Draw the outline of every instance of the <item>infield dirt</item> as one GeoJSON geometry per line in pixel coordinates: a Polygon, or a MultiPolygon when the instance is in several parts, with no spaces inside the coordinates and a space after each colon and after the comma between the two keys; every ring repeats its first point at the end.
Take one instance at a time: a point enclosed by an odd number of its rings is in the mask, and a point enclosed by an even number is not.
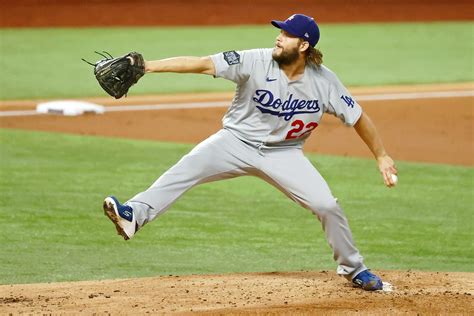
{"type": "MultiPolygon", "coordinates": [[[[472,122],[474,122],[473,101],[472,97],[457,97],[422,99],[365,101],[360,102],[366,112],[374,121],[390,154],[397,160],[402,160],[454,164],[470,166],[474,165],[474,154],[472,122]]],[[[198,143],[222,128],[221,118],[228,108],[175,109],[152,111],[112,112],[101,115],[88,115],[76,117],[53,116],[49,115],[39,116],[0,117],[0,127],[72,133],[87,135],[93,135],[190,143],[198,143]]],[[[305,151],[319,153],[347,156],[372,157],[371,153],[352,128],[345,128],[337,118],[326,114],[305,145],[305,151]]],[[[109,97],[88,99],[99,104],[110,105],[173,103],[194,102],[221,101],[230,103],[233,95],[229,93],[197,94],[162,96],[130,97],[118,100],[109,97]]],[[[474,91],[474,83],[453,84],[379,87],[375,88],[354,88],[349,90],[356,96],[413,92],[474,91]]],[[[2,101],[0,105],[0,110],[29,110],[34,109],[38,101],[2,101]]]]}
{"type": "Polygon", "coordinates": [[[367,292],[353,287],[344,279],[331,272],[281,272],[213,275],[167,276],[160,277],[133,279],[21,285],[8,285],[0,286],[0,314],[40,313],[67,314],[71,313],[125,315],[160,314],[185,314],[196,313],[210,315],[239,314],[268,315],[284,314],[289,315],[301,314],[350,315],[382,315],[407,314],[411,315],[436,314],[472,314],[473,310],[474,278],[472,273],[396,271],[383,271],[379,274],[395,288],[390,292],[367,292]]]}

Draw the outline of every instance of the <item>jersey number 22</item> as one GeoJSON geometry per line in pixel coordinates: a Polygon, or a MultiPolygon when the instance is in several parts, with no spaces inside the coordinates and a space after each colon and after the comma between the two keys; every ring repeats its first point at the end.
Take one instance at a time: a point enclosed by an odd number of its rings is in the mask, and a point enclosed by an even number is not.
{"type": "Polygon", "coordinates": [[[293,122],[292,122],[291,126],[296,127],[292,129],[287,133],[286,139],[292,139],[301,138],[307,135],[313,131],[318,125],[319,124],[315,122],[311,122],[305,125],[305,123],[301,120],[297,120],[293,122]]]}

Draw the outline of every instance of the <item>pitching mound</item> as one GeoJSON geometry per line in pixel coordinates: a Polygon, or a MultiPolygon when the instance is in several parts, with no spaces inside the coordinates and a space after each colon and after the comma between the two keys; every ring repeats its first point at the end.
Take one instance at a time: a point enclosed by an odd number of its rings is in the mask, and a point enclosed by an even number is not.
{"type": "Polygon", "coordinates": [[[367,292],[352,286],[333,272],[285,272],[212,275],[171,276],[132,279],[20,285],[0,285],[0,314],[39,313],[95,313],[128,314],[187,313],[195,312],[207,314],[281,314],[311,314],[315,313],[336,314],[394,314],[398,313],[445,314],[473,314],[474,273],[391,271],[379,272],[383,279],[393,285],[392,291],[367,292]]]}

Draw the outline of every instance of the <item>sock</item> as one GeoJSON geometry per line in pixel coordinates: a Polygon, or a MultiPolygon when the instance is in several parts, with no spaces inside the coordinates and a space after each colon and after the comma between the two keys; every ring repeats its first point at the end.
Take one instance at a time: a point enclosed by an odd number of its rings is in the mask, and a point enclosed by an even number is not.
{"type": "Polygon", "coordinates": [[[129,206],[133,209],[137,223],[138,227],[139,228],[143,227],[147,222],[147,214],[149,209],[152,209],[152,207],[145,203],[134,201],[128,201],[124,204],[129,206]]]}

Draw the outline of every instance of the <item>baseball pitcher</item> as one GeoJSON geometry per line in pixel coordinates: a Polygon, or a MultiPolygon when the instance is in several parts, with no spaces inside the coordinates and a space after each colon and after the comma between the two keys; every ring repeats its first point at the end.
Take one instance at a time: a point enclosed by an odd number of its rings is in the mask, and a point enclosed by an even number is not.
{"type": "Polygon", "coordinates": [[[246,175],[256,176],[276,187],[292,200],[314,213],[320,221],[338,266],[337,272],[365,290],[382,290],[382,280],[364,265],[363,259],[355,245],[347,219],[325,180],[304,155],[302,149],[304,143],[311,133],[317,130],[324,112],[338,117],[345,125],[353,127],[372,152],[376,160],[386,186],[392,188],[397,170],[392,159],[387,153],[372,121],[334,73],[322,64],[322,53],[315,47],[320,37],[319,29],[314,19],[302,14],[294,14],[284,21],[272,21],[273,26],[280,30],[273,48],[236,51],[228,51],[205,57],[178,57],[146,62],[139,53],[134,52],[116,59],[106,59],[95,64],[96,77],[107,92],[116,97],[121,97],[145,73],[160,72],[193,73],[209,75],[233,81],[236,85],[235,95],[223,119],[223,128],[199,144],[160,177],[146,190],[136,195],[122,205],[114,196],[106,197],[103,206],[105,214],[114,223],[118,233],[126,240],[131,238],[145,225],[164,213],[186,191],[199,184],[246,175]]]}

